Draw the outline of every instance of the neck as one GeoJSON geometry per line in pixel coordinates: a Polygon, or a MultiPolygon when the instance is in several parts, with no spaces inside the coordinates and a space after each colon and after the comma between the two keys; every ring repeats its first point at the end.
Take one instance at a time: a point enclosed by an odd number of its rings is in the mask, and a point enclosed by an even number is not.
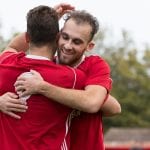
{"type": "Polygon", "coordinates": [[[83,56],[77,61],[73,64],[69,65],[72,67],[77,68],[85,59],[85,55],[81,55],[83,56]]]}
{"type": "Polygon", "coordinates": [[[54,55],[54,51],[49,47],[45,46],[40,46],[42,47],[30,47],[29,50],[29,54],[32,55],[40,56],[45,57],[51,60],[53,60],[54,55]]]}

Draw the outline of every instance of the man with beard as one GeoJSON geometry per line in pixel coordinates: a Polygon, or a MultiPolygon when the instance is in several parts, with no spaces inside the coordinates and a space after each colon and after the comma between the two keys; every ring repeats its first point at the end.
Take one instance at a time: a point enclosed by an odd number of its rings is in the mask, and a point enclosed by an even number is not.
{"type": "MultiPolygon", "coordinates": [[[[23,95],[33,94],[38,93],[48,97],[54,99],[58,102],[79,110],[85,111],[74,115],[79,115],[72,120],[71,127],[71,149],[76,150],[84,149],[89,150],[95,150],[104,149],[103,139],[102,118],[102,113],[107,113],[107,116],[110,112],[116,113],[120,113],[120,106],[114,98],[108,96],[109,91],[111,87],[110,71],[108,65],[103,59],[98,56],[92,56],[86,57],[83,55],[85,51],[93,49],[94,44],[92,40],[94,36],[98,29],[98,24],[97,20],[93,16],[88,13],[84,11],[75,11],[70,13],[66,19],[63,29],[61,30],[59,39],[58,43],[59,47],[58,52],[58,59],[56,59],[56,62],[76,68],[76,67],[85,72],[87,76],[85,90],[72,90],[58,87],[48,83],[42,79],[42,77],[36,72],[32,70],[33,77],[28,79],[23,77],[19,77],[18,81],[16,82],[17,90],[24,89],[23,95]],[[105,106],[111,106],[110,108],[105,106]],[[83,113],[87,111],[89,113],[83,113]]],[[[17,49],[16,43],[11,47],[17,49]]]]}

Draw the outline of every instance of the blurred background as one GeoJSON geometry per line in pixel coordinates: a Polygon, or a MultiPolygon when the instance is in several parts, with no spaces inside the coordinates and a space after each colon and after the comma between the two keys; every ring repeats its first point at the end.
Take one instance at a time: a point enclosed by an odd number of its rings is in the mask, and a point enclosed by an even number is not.
{"type": "MultiPolygon", "coordinates": [[[[26,31],[26,14],[28,10],[36,6],[41,5],[46,5],[53,6],[61,2],[65,2],[69,3],[73,5],[78,9],[84,9],[88,11],[98,18],[100,25],[100,30],[95,38],[96,43],[96,47],[92,52],[86,55],[92,54],[96,54],[101,56],[107,60],[111,68],[111,73],[113,81],[113,86],[111,94],[118,99],[122,107],[122,114],[111,118],[104,118],[104,130],[105,136],[109,130],[114,129],[123,134],[124,137],[124,132],[123,131],[127,132],[129,128],[129,132],[136,129],[136,133],[140,134],[140,130],[146,129],[146,134],[150,129],[150,69],[150,21],[149,17],[150,11],[150,0],[96,0],[75,0],[71,2],[68,0],[63,1],[59,0],[52,1],[52,0],[31,0],[22,1],[14,0],[12,1],[6,0],[1,3],[0,8],[0,51],[2,51],[12,37],[21,32],[26,31]]],[[[135,143],[142,145],[140,139],[139,142],[136,139],[135,143]]],[[[134,141],[135,137],[131,138],[133,146],[134,141]]],[[[106,142],[110,140],[111,142],[110,138],[106,138],[106,142]]],[[[62,26],[63,22],[60,22],[60,26],[62,26]]],[[[133,132],[133,135],[139,136],[133,132]]],[[[150,136],[148,140],[150,141],[150,136]]]]}

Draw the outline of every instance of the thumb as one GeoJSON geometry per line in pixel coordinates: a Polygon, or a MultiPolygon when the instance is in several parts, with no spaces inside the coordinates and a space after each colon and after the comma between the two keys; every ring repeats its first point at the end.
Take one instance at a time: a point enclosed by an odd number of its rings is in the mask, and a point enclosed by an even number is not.
{"type": "Polygon", "coordinates": [[[19,98],[17,97],[19,96],[14,93],[9,92],[8,95],[12,98],[16,98],[14,99],[19,98]]]}
{"type": "Polygon", "coordinates": [[[34,75],[40,75],[40,73],[36,71],[31,69],[30,72],[34,75]]]}
{"type": "Polygon", "coordinates": [[[30,70],[30,71],[34,77],[35,77],[39,79],[43,80],[43,78],[40,73],[34,70],[30,70]]]}

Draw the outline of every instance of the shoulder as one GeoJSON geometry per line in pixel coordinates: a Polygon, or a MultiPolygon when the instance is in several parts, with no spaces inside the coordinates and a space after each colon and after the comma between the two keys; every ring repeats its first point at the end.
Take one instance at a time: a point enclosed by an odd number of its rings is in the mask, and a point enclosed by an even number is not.
{"type": "Polygon", "coordinates": [[[109,71],[110,68],[106,60],[103,58],[97,55],[89,55],[91,56],[86,56],[84,60],[80,65],[79,68],[81,69],[82,68],[87,69],[98,68],[102,69],[103,68],[107,68],[109,71]]]}
{"type": "Polygon", "coordinates": [[[17,53],[18,52],[6,51],[4,53],[3,51],[0,55],[0,63],[4,63],[4,62],[9,60],[12,59],[13,59],[19,56],[25,56],[25,53],[21,52],[17,53]]]}
{"type": "Polygon", "coordinates": [[[89,55],[91,56],[86,56],[84,62],[87,63],[92,63],[90,64],[95,63],[100,63],[98,64],[102,63],[106,63],[107,64],[106,60],[103,58],[97,55],[89,55]]]}

